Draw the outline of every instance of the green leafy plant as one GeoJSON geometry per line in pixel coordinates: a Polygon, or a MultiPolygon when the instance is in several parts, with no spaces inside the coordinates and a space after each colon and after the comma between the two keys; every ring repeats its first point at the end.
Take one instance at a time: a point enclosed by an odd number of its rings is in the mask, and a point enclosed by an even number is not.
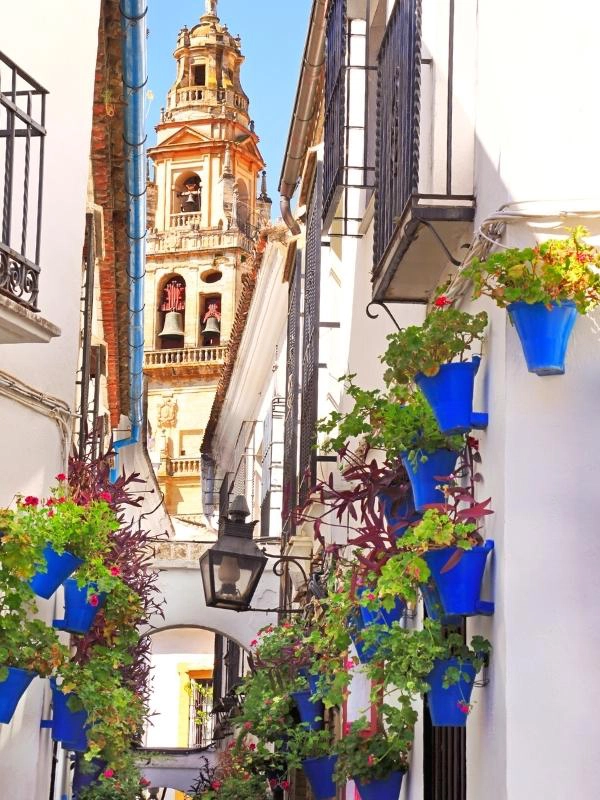
{"type": "Polygon", "coordinates": [[[236,723],[239,727],[240,739],[250,733],[261,741],[273,743],[277,750],[283,746],[286,730],[293,726],[294,722],[291,714],[292,700],[287,690],[278,689],[269,678],[268,670],[259,669],[247,675],[239,689],[239,693],[243,698],[242,712],[236,719],[236,723]]]}
{"type": "Polygon", "coordinates": [[[488,295],[502,308],[513,302],[522,301],[529,304],[540,303],[550,306],[553,302],[574,301],[579,313],[585,314],[600,303],[600,250],[586,243],[583,238],[589,233],[584,227],[580,226],[570,229],[570,236],[565,239],[552,239],[531,248],[509,248],[493,254],[484,261],[475,258],[463,272],[463,276],[473,282],[473,298],[488,295]]]}
{"type": "MultiPolygon", "coordinates": [[[[395,624],[391,627],[389,635],[379,642],[377,654],[369,666],[368,671],[371,678],[376,684],[382,684],[387,692],[393,692],[397,698],[411,699],[430,690],[427,679],[438,660],[456,659],[459,663],[459,667],[449,667],[446,671],[443,683],[445,688],[458,682],[462,679],[469,681],[470,677],[460,666],[467,664],[472,665],[477,672],[482,668],[491,650],[491,644],[481,636],[473,636],[469,645],[465,642],[462,633],[455,629],[443,628],[439,622],[425,618],[422,629],[407,629],[395,624]]],[[[373,695],[374,699],[379,698],[379,689],[376,685],[373,695]]]]}
{"type": "Polygon", "coordinates": [[[311,758],[319,758],[325,756],[330,756],[334,751],[334,737],[331,731],[326,729],[316,730],[309,730],[305,724],[301,724],[296,726],[289,731],[289,736],[287,746],[287,756],[288,766],[294,768],[301,768],[304,760],[311,758]]]}
{"type": "MultiPolygon", "coordinates": [[[[22,605],[18,609],[0,614],[0,684],[8,678],[8,667],[18,668],[37,673],[42,677],[47,677],[59,670],[69,657],[68,649],[60,643],[56,630],[47,626],[42,620],[28,617],[27,613],[33,610],[33,606],[22,605]]],[[[5,604],[0,601],[0,608],[5,604]]]]}
{"type": "Polygon", "coordinates": [[[378,390],[364,390],[352,383],[354,376],[350,375],[345,378],[345,392],[355,401],[352,410],[345,413],[335,411],[319,422],[318,430],[328,436],[321,448],[326,452],[341,452],[352,437],[362,436],[371,448],[385,451],[387,459],[397,459],[401,453],[407,453],[410,460],[415,463],[419,460],[426,460],[427,454],[443,448],[459,451],[464,445],[464,436],[443,436],[431,408],[420,391],[404,386],[392,386],[385,392],[378,390]]]}
{"type": "Polygon", "coordinates": [[[383,779],[396,770],[404,772],[408,769],[409,758],[414,736],[414,726],[417,716],[416,712],[407,704],[401,709],[395,709],[395,724],[392,729],[384,730],[383,723],[373,732],[370,722],[363,717],[345,725],[343,737],[336,743],[335,751],[338,756],[336,767],[336,781],[341,783],[349,779],[358,779],[363,783],[383,779]],[[400,718],[402,722],[398,725],[400,718]]]}
{"type": "Polygon", "coordinates": [[[204,771],[194,790],[194,800],[252,800],[265,796],[270,775],[277,774],[278,778],[271,778],[275,785],[283,785],[283,788],[290,788],[284,776],[286,768],[283,759],[272,753],[259,743],[241,740],[236,743],[232,743],[228,749],[219,754],[218,766],[213,770],[204,771]]]}
{"type": "Polygon", "coordinates": [[[130,753],[123,757],[120,769],[116,770],[109,767],[103,771],[97,781],[81,790],[78,794],[79,800],[143,800],[143,789],[149,785],[149,781],[140,777],[140,772],[135,763],[133,755],[130,753]]]}
{"type": "Polygon", "coordinates": [[[487,312],[481,312],[474,315],[451,308],[443,308],[451,302],[442,297],[436,301],[436,308],[429,313],[422,326],[409,326],[401,331],[388,336],[388,348],[380,359],[388,367],[383,377],[388,386],[410,384],[419,372],[429,377],[437,374],[441,365],[458,359],[462,361],[466,359],[475,343],[483,339],[488,322],[487,312]]]}

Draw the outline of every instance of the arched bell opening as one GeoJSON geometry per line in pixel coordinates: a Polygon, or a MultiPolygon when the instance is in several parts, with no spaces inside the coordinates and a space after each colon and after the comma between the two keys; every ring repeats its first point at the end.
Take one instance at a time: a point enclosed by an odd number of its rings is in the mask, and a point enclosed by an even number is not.
{"type": "Polygon", "coordinates": [[[186,172],[179,176],[175,182],[173,204],[173,208],[178,218],[178,224],[181,225],[188,221],[192,224],[199,223],[199,217],[202,207],[202,182],[200,176],[193,172],[186,172]],[[185,215],[191,215],[186,218],[185,215]]]}
{"type": "Polygon", "coordinates": [[[184,347],[185,325],[185,292],[186,286],[185,281],[180,275],[173,275],[166,278],[163,282],[159,292],[157,307],[158,312],[157,327],[158,332],[156,345],[157,349],[180,349],[184,347]]]}
{"type": "Polygon", "coordinates": [[[221,342],[221,294],[212,294],[210,295],[201,295],[200,300],[200,326],[202,345],[206,347],[218,346],[221,342]]]}

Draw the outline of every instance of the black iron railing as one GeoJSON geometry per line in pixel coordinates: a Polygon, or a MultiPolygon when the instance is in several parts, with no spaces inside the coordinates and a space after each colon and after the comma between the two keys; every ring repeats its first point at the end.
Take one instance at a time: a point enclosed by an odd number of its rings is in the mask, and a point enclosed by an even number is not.
{"type": "Polygon", "coordinates": [[[0,51],[0,164],[4,161],[4,173],[0,172],[0,185],[2,193],[2,219],[0,245],[0,291],[32,311],[38,311],[44,155],[46,100],[47,91],[0,51]]]}
{"type": "Polygon", "coordinates": [[[321,242],[322,178],[321,164],[319,162],[317,169],[307,216],[306,247],[305,262],[302,347],[303,351],[301,387],[302,404],[300,418],[299,462],[299,500],[301,504],[305,502],[316,479],[316,425],[318,417],[319,326],[320,316],[321,242]]]}
{"type": "Polygon", "coordinates": [[[374,265],[379,263],[393,237],[397,221],[402,215],[413,194],[418,192],[419,168],[420,91],[421,57],[421,0],[396,0],[379,53],[378,66],[375,214],[374,225],[374,265]]]}

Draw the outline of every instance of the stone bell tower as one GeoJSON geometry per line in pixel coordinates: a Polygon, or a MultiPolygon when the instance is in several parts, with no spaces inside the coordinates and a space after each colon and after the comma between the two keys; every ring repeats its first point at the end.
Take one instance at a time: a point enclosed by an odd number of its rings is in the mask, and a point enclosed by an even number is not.
{"type": "Polygon", "coordinates": [[[180,30],[175,50],[176,77],[160,115],[156,145],[148,151],[154,165],[154,179],[149,184],[149,220],[145,310],[145,370],[148,382],[149,448],[165,498],[167,510],[173,517],[198,524],[202,520],[200,446],[227,351],[231,328],[244,273],[250,268],[249,262],[257,230],[271,218],[264,177],[264,164],[248,110],[249,102],[239,80],[243,59],[240,38],[232,35],[217,15],[217,0],[206,0],[206,11],[195,26],[180,30]]]}

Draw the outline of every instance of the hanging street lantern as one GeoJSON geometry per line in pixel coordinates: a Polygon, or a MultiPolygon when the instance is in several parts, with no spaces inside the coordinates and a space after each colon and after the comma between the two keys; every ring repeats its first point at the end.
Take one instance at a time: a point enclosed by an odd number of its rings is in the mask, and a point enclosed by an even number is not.
{"type": "Polygon", "coordinates": [[[245,523],[245,519],[250,513],[245,498],[237,495],[231,504],[228,518],[224,520],[223,531],[216,543],[200,557],[201,574],[207,606],[238,611],[249,610],[252,599],[268,559],[264,552],[253,542],[253,530],[256,522],[245,523]]]}

